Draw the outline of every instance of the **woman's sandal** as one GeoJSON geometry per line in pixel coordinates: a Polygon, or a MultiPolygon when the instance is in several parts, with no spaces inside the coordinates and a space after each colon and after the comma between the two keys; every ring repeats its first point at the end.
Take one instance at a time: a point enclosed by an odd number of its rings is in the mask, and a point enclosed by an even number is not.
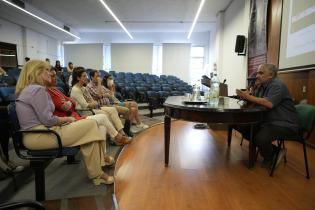
{"type": "Polygon", "coordinates": [[[107,157],[106,155],[104,159],[105,161],[105,166],[113,166],[115,163],[115,159],[111,156],[107,155],[107,157]]]}
{"type": "Polygon", "coordinates": [[[109,185],[114,183],[114,178],[113,176],[105,175],[105,173],[103,174],[102,175],[98,177],[93,179],[94,186],[95,185],[97,186],[101,184],[105,184],[109,185]]]}
{"type": "Polygon", "coordinates": [[[132,139],[132,138],[124,136],[120,134],[116,134],[118,135],[114,138],[114,141],[116,146],[120,146],[125,145],[131,143],[132,139]]]}

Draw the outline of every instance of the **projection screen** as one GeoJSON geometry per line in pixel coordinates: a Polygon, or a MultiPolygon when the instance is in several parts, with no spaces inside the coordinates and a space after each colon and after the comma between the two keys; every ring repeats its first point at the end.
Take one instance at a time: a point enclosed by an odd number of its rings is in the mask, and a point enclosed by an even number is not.
{"type": "Polygon", "coordinates": [[[283,11],[282,16],[281,37],[280,48],[279,65],[279,69],[282,70],[302,70],[311,68],[315,66],[315,0],[283,0],[283,11]]]}

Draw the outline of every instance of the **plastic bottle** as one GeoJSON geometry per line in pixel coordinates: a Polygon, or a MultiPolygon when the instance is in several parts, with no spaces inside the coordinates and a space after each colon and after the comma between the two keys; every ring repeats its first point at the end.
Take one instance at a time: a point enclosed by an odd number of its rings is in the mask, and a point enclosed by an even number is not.
{"type": "Polygon", "coordinates": [[[211,85],[210,92],[211,90],[210,99],[210,104],[216,105],[217,103],[218,105],[219,97],[219,90],[220,82],[217,76],[217,73],[216,64],[214,64],[213,75],[211,79],[211,85]]]}

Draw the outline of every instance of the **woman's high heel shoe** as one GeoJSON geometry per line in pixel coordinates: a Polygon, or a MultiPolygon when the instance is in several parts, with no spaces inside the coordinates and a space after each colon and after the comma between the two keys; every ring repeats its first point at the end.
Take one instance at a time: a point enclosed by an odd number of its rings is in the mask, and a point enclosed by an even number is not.
{"type": "Polygon", "coordinates": [[[107,175],[104,174],[102,175],[100,177],[96,178],[93,179],[94,186],[95,185],[97,186],[101,184],[105,184],[109,185],[114,183],[114,177],[112,176],[107,175]]]}

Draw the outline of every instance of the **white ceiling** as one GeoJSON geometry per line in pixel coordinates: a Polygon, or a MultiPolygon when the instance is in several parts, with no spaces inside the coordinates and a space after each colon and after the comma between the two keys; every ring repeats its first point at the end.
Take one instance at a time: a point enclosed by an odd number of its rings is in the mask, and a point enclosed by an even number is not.
{"type": "MultiPolygon", "coordinates": [[[[107,4],[130,32],[188,32],[201,0],[104,0],[107,4]]],[[[71,27],[81,32],[123,32],[120,27],[109,14],[98,0],[24,0],[36,8],[71,27]]],[[[198,23],[194,31],[208,31],[212,28],[216,21],[216,15],[220,10],[224,10],[232,0],[206,0],[205,4],[201,12],[198,23]]]]}

